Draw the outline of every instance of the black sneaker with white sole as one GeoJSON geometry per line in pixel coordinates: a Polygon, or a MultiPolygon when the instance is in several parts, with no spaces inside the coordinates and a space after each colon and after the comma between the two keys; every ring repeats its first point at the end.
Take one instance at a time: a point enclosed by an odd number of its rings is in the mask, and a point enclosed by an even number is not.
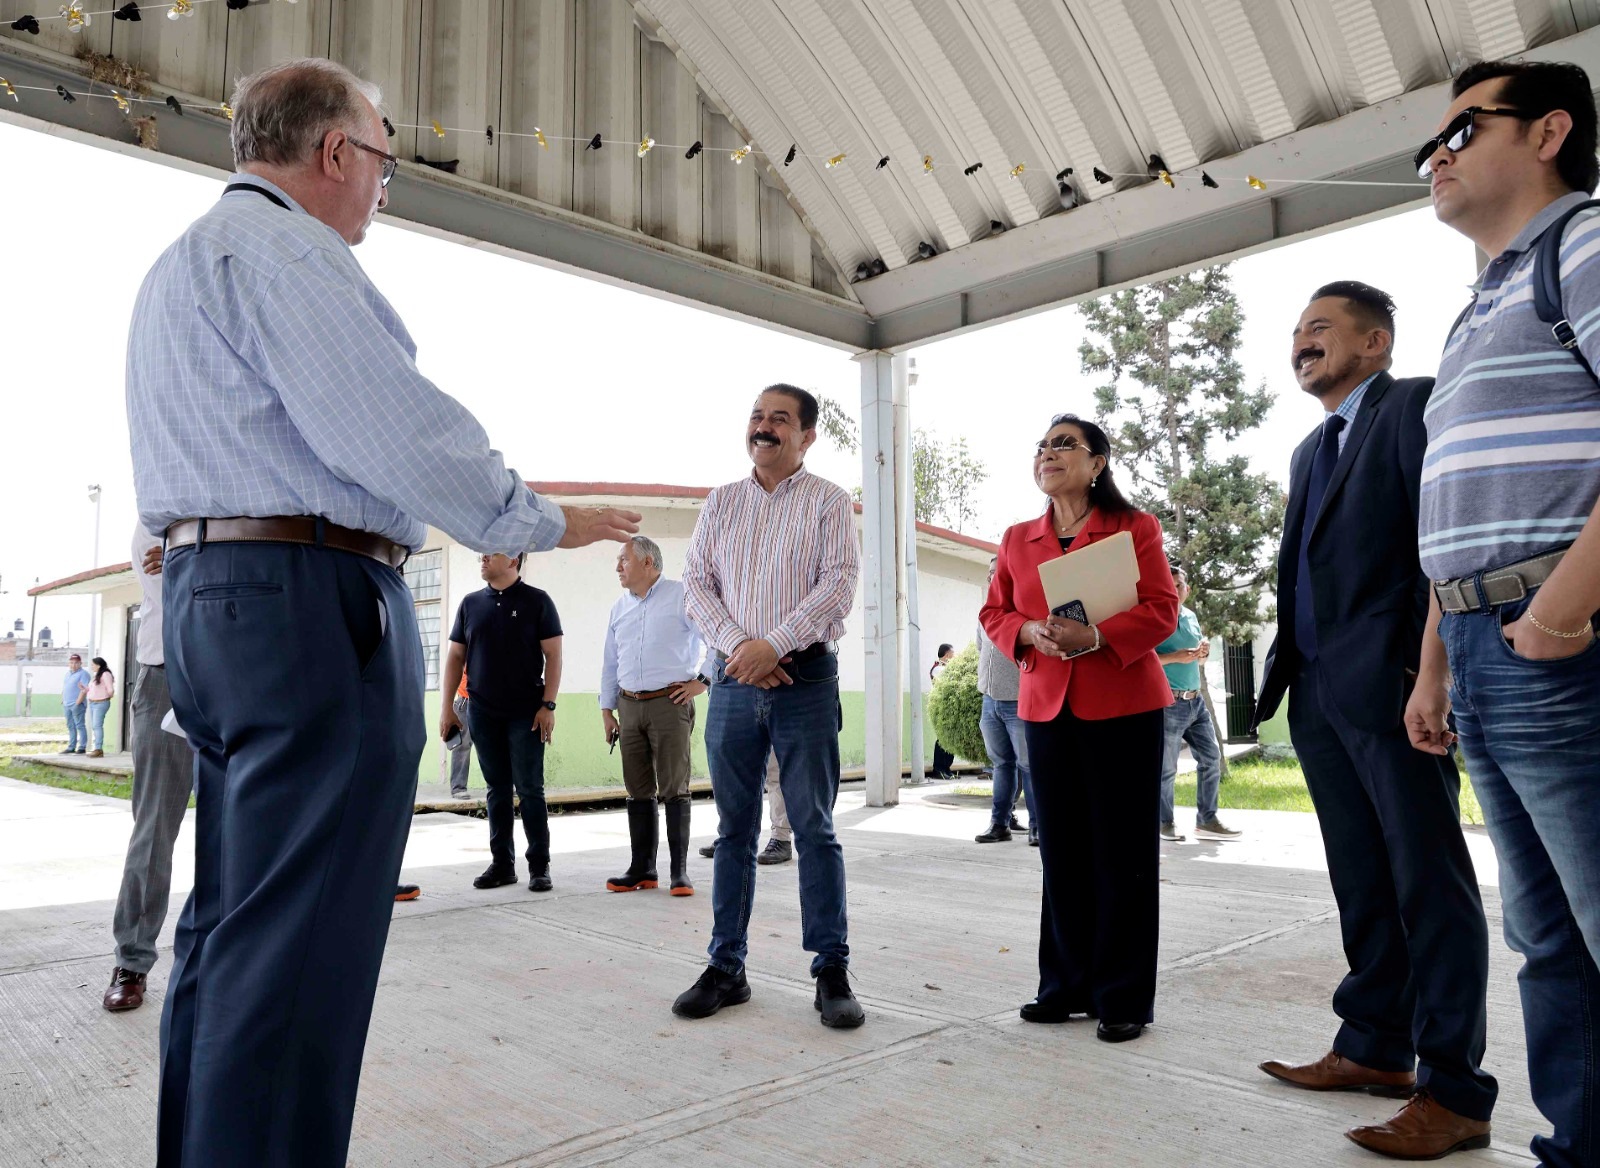
{"type": "Polygon", "coordinates": [[[834,1028],[858,1028],[864,1021],[864,1012],[850,988],[847,967],[842,965],[830,965],[822,968],[816,976],[815,1008],[820,1012],[823,1025],[834,1028]]]}

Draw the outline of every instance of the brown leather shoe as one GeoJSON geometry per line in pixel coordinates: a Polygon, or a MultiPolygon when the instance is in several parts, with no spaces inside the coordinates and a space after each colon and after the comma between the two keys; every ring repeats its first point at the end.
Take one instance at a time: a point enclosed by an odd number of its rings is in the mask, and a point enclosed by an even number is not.
{"type": "Polygon", "coordinates": [[[1259,1068],[1272,1077],[1301,1088],[1319,1091],[1364,1091],[1379,1096],[1403,1098],[1411,1095],[1415,1089],[1415,1076],[1413,1072],[1393,1072],[1374,1070],[1351,1061],[1331,1050],[1324,1058],[1312,1063],[1295,1066],[1276,1061],[1259,1063],[1259,1068]]]}
{"type": "Polygon", "coordinates": [[[116,967],[113,972],[112,980],[103,997],[103,1006],[107,1011],[120,1012],[139,1008],[143,1003],[147,975],[116,967]]]}
{"type": "Polygon", "coordinates": [[[1352,1128],[1345,1133],[1349,1139],[1370,1151],[1396,1159],[1415,1160],[1435,1160],[1456,1151],[1487,1148],[1491,1141],[1489,1122],[1469,1119],[1445,1108],[1425,1088],[1415,1094],[1397,1114],[1384,1124],[1352,1128]]]}

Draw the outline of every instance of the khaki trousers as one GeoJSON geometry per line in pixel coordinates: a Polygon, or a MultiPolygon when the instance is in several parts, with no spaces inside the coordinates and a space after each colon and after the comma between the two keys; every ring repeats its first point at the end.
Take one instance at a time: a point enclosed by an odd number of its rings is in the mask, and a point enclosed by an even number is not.
{"type": "Polygon", "coordinates": [[[675,705],[669,695],[639,701],[619,696],[617,714],[620,731],[619,742],[625,788],[630,799],[658,799],[662,801],[688,797],[690,789],[691,743],[695,714],[693,701],[675,705]]]}

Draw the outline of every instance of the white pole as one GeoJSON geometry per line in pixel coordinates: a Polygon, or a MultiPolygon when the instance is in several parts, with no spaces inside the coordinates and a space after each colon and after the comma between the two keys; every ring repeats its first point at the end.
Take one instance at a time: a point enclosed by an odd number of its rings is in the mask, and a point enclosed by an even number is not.
{"type": "Polygon", "coordinates": [[[897,568],[896,541],[893,359],[889,353],[870,351],[855,356],[861,367],[861,441],[863,464],[862,563],[865,670],[865,725],[866,801],[868,806],[891,806],[898,802],[898,781],[900,766],[901,694],[899,682],[897,568]]]}
{"type": "MultiPolygon", "coordinates": [[[[98,567],[101,507],[101,487],[97,484],[89,486],[89,499],[95,504],[95,523],[94,544],[90,565],[91,569],[98,567]]],[[[98,652],[96,643],[97,635],[98,615],[100,604],[98,595],[91,598],[91,620],[88,649],[91,654],[98,652]]]]}
{"type": "Polygon", "coordinates": [[[899,398],[896,409],[897,435],[896,449],[899,463],[898,488],[903,503],[902,569],[906,616],[905,640],[910,718],[908,752],[910,784],[921,784],[926,778],[924,746],[924,677],[920,661],[921,632],[918,595],[917,529],[914,471],[912,455],[912,421],[910,407],[910,389],[916,383],[915,360],[898,353],[895,358],[896,388],[899,398]]]}

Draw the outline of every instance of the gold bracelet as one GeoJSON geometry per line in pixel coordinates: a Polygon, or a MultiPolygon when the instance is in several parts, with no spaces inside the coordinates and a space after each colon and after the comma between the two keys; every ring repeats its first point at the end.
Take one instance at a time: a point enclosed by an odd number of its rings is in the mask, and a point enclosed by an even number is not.
{"type": "Polygon", "coordinates": [[[1565,640],[1580,639],[1592,632],[1592,621],[1586,620],[1584,626],[1576,632],[1565,632],[1550,628],[1543,624],[1530,610],[1524,614],[1533,626],[1539,631],[1549,636],[1565,640]]]}

